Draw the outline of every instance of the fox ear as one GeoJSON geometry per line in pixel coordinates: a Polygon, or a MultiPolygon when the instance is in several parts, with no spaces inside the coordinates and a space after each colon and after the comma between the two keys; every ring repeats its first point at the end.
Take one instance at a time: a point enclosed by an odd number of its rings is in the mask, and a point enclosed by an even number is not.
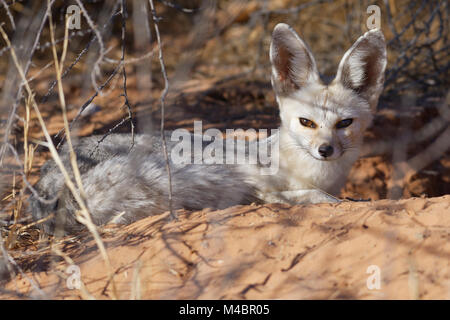
{"type": "Polygon", "coordinates": [[[287,95],[293,91],[297,90],[306,85],[308,81],[315,80],[319,78],[315,61],[312,54],[303,41],[291,27],[283,23],[279,23],[274,29],[272,36],[272,40],[270,48],[270,59],[272,66],[272,84],[276,93],[280,95],[287,95]]]}
{"type": "Polygon", "coordinates": [[[384,37],[380,30],[376,29],[367,32],[357,40],[349,50],[345,54],[340,62],[335,81],[339,81],[343,86],[356,92],[369,102],[371,108],[374,112],[376,108],[378,100],[383,88],[384,74],[387,61],[386,48],[384,37]]]}

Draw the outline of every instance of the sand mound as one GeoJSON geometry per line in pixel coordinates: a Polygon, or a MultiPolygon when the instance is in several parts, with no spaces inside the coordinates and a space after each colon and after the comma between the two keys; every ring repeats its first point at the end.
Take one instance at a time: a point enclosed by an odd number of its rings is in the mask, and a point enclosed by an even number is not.
{"type": "MultiPolygon", "coordinates": [[[[128,226],[107,226],[102,234],[112,266],[117,296],[123,299],[135,298],[152,299],[407,299],[411,298],[432,299],[450,299],[450,195],[436,198],[414,198],[398,201],[384,200],[369,202],[346,202],[336,205],[329,204],[288,206],[284,205],[240,206],[218,211],[179,212],[179,221],[168,221],[168,214],[145,219],[128,226]],[[374,288],[379,274],[380,288],[374,288]]],[[[80,268],[85,290],[69,289],[71,278],[67,273],[68,261],[47,263],[47,271],[25,271],[40,287],[47,298],[86,298],[89,294],[98,299],[112,298],[113,287],[108,278],[105,264],[92,239],[88,240],[65,239],[64,250],[80,268]]],[[[18,291],[26,296],[39,297],[39,293],[24,276],[20,275],[5,285],[5,291],[18,291]]],[[[51,256],[47,254],[40,257],[41,266],[51,256]]],[[[15,296],[3,294],[0,298],[10,298],[15,296]]]]}

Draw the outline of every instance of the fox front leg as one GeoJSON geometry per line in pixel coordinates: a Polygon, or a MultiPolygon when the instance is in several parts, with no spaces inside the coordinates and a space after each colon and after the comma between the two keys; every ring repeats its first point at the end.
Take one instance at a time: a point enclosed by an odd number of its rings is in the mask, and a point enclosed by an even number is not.
{"type": "Polygon", "coordinates": [[[312,203],[336,203],[342,201],[337,198],[330,195],[320,190],[312,189],[306,190],[294,190],[290,191],[274,192],[268,193],[261,195],[261,199],[268,203],[285,203],[289,204],[312,203]]]}

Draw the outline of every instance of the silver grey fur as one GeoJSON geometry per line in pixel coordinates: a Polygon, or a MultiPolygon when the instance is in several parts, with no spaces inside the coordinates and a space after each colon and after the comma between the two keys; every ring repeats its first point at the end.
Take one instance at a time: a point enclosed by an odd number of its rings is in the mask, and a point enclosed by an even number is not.
{"type": "MultiPolygon", "coordinates": [[[[162,152],[161,136],[137,135],[135,139],[135,145],[130,152],[131,136],[127,134],[113,134],[106,137],[104,141],[98,144],[101,136],[93,136],[80,139],[74,147],[82,180],[87,196],[86,202],[93,221],[96,225],[102,225],[118,218],[114,222],[126,224],[148,216],[159,214],[169,210],[168,191],[168,178],[164,156],[162,152]]],[[[217,165],[195,164],[177,165],[171,162],[173,194],[173,209],[185,208],[194,210],[206,208],[221,209],[240,204],[247,204],[257,200],[254,189],[243,177],[236,165],[217,165]]],[[[55,232],[55,226],[64,230],[65,235],[83,229],[83,225],[76,220],[75,213],[79,208],[69,189],[65,185],[63,176],[52,159],[41,167],[41,178],[35,187],[42,198],[56,200],[51,203],[46,203],[31,195],[30,206],[35,221],[44,218],[54,212],[57,216],[43,224],[45,232],[50,233],[55,232]]],[[[67,170],[71,169],[67,144],[60,151],[61,158],[67,170]]],[[[168,140],[168,153],[176,142],[168,140]]]]}

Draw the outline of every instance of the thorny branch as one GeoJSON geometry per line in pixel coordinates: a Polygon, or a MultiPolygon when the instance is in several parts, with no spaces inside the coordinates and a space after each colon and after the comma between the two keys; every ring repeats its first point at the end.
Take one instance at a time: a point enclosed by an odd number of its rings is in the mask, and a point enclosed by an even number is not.
{"type": "Polygon", "coordinates": [[[123,74],[123,92],[122,96],[124,97],[125,101],[125,105],[128,111],[128,119],[126,119],[130,122],[131,128],[131,142],[130,151],[133,147],[135,142],[134,131],[135,130],[133,121],[131,108],[128,97],[127,92],[127,77],[125,63],[125,43],[126,23],[127,15],[128,17],[126,6],[126,1],[122,0],[121,7],[122,18],[121,33],[121,38],[122,42],[121,47],[122,54],[121,58],[121,62],[123,74]]]}
{"type": "MultiPolygon", "coordinates": [[[[19,87],[17,92],[15,101],[11,110],[7,121],[6,128],[4,134],[4,140],[2,145],[0,149],[0,168],[3,167],[3,162],[6,150],[6,146],[9,140],[9,137],[14,118],[16,114],[19,101],[21,96],[24,83],[22,83],[19,87]]],[[[32,58],[40,39],[43,29],[48,17],[50,9],[54,2],[54,0],[52,0],[49,6],[47,6],[43,17],[41,22],[39,26],[38,32],[36,34],[35,39],[30,51],[24,70],[25,76],[28,72],[29,68],[31,64],[32,58]]]]}
{"type": "Polygon", "coordinates": [[[1,0],[1,2],[5,9],[8,17],[10,21],[11,25],[14,31],[16,28],[15,24],[14,19],[9,9],[9,7],[5,1],[6,0],[1,0]]]}
{"type": "Polygon", "coordinates": [[[105,51],[103,39],[100,32],[94,24],[88,13],[80,0],[76,0],[77,3],[84,15],[86,20],[88,23],[90,27],[94,32],[96,36],[99,46],[100,50],[99,51],[99,55],[94,65],[93,69],[91,73],[91,79],[93,87],[97,90],[98,86],[96,80],[96,75],[100,73],[100,64],[103,60],[105,55],[105,51]]]}
{"type": "Polygon", "coordinates": [[[164,59],[162,51],[162,47],[160,34],[158,24],[158,17],[157,17],[154,5],[153,0],[149,0],[150,9],[152,17],[154,24],[157,40],[159,52],[159,58],[161,69],[163,75],[164,81],[164,89],[161,95],[160,101],[161,103],[161,126],[160,130],[162,142],[163,151],[166,163],[166,168],[168,176],[169,186],[169,208],[172,219],[177,219],[173,212],[172,195],[172,179],[170,166],[167,149],[167,145],[164,131],[165,111],[165,100],[168,93],[169,87],[169,83],[168,78],[165,67],[164,59]]]}

